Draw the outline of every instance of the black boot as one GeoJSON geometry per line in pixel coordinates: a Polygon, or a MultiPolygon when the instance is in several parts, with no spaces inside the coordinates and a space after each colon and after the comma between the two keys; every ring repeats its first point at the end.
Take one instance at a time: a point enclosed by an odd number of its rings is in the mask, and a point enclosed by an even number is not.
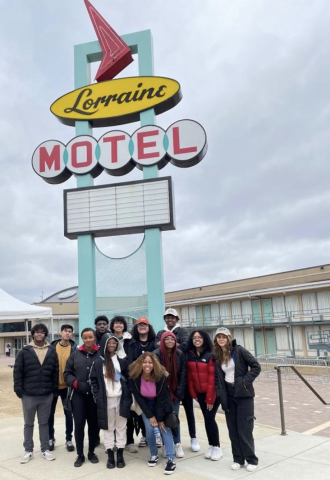
{"type": "Polygon", "coordinates": [[[108,456],[107,468],[111,469],[115,468],[115,464],[114,453],[112,449],[109,449],[107,450],[108,456]]]}
{"type": "Polygon", "coordinates": [[[126,465],[124,460],[123,453],[124,449],[123,448],[119,448],[117,451],[117,467],[120,468],[124,468],[126,465]]]}

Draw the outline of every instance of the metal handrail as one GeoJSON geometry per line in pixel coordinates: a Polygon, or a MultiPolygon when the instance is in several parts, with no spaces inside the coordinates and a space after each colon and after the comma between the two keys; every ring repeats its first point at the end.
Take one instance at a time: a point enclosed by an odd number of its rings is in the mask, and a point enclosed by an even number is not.
{"type": "Polygon", "coordinates": [[[278,365],[273,368],[277,371],[278,384],[279,396],[280,409],[281,423],[281,435],[287,435],[285,428],[285,420],[284,409],[283,394],[282,381],[281,372],[281,368],[291,368],[292,370],[305,384],[324,405],[330,405],[330,402],[328,403],[323,399],[309,383],[300,373],[295,367],[291,365],[286,364],[284,365],[278,365]]]}

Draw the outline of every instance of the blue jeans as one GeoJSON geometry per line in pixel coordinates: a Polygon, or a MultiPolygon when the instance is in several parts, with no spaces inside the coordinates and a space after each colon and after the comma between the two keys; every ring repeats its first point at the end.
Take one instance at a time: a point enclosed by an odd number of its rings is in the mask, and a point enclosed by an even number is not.
{"type": "MultiPolygon", "coordinates": [[[[174,444],[181,443],[180,428],[180,423],[177,428],[172,430],[173,440],[174,440],[174,444]]],[[[179,400],[175,402],[173,402],[173,409],[175,413],[179,416],[180,402],[179,400]]]]}
{"type": "MultiPolygon", "coordinates": [[[[153,427],[151,427],[150,422],[142,411],[142,417],[145,425],[146,431],[146,435],[151,456],[158,456],[158,451],[155,436],[153,432],[153,427]]],[[[161,431],[162,440],[166,450],[166,455],[168,460],[174,460],[174,449],[173,438],[171,429],[167,428],[166,427],[165,431],[161,431]]],[[[156,416],[156,404],[155,400],[147,400],[150,409],[156,416]]]]}

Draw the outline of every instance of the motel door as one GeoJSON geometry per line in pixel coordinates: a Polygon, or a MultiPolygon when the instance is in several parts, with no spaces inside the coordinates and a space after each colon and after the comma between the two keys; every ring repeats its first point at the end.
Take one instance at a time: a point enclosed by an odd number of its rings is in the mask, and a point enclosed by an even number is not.
{"type": "Polygon", "coordinates": [[[275,354],[277,353],[276,342],[275,330],[273,329],[268,329],[268,327],[265,331],[266,341],[266,353],[269,354],[275,354]]]}
{"type": "Polygon", "coordinates": [[[273,313],[272,302],[271,298],[265,298],[267,299],[262,299],[263,319],[263,323],[272,323],[273,321],[273,313]]]}
{"type": "Polygon", "coordinates": [[[261,312],[260,303],[259,299],[257,300],[252,300],[252,307],[253,323],[258,325],[261,324],[261,312]]]}
{"type": "Polygon", "coordinates": [[[265,352],[264,347],[264,343],[262,330],[257,330],[256,328],[255,333],[256,352],[256,355],[263,355],[265,352]]]}

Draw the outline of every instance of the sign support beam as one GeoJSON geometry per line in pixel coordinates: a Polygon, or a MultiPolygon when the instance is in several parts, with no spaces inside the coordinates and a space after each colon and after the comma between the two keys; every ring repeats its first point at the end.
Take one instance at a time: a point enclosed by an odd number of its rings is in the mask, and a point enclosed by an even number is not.
{"type": "MultiPolygon", "coordinates": [[[[163,315],[165,307],[163,272],[161,231],[157,228],[147,229],[145,233],[146,247],[146,258],[148,301],[148,317],[157,332],[163,325],[163,315]]],[[[79,295],[79,331],[88,326],[92,326],[96,313],[96,284],[95,251],[94,239],[92,235],[78,235],[78,273],[79,295]]],[[[95,41],[75,46],[74,53],[74,78],[75,88],[79,88],[91,83],[90,63],[101,60],[102,52],[99,41],[95,41]]],[[[138,54],[139,76],[154,75],[153,62],[152,39],[150,29],[122,36],[123,40],[129,45],[133,54],[138,54]]],[[[92,135],[92,129],[88,121],[75,121],[76,135],[92,135]]],[[[155,124],[155,111],[151,109],[140,114],[141,126],[155,124]]],[[[84,187],[93,186],[94,182],[90,174],[77,176],[77,187],[84,187]]],[[[159,173],[157,165],[143,168],[143,179],[157,178],[159,173]]]]}

